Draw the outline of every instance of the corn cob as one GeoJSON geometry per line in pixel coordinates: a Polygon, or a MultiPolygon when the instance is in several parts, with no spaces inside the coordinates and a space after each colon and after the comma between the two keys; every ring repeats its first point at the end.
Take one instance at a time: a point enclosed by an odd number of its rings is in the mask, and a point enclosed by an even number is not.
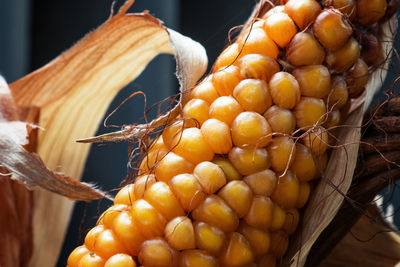
{"type": "Polygon", "coordinates": [[[213,72],[192,90],[190,100],[184,105],[182,116],[168,126],[153,143],[140,165],[135,183],[123,187],[115,197],[114,205],[104,212],[93,229],[87,233],[84,244],[73,251],[68,260],[68,267],[83,266],[228,266],[274,266],[287,250],[290,235],[295,232],[300,219],[300,210],[306,205],[313,184],[327,164],[331,132],[326,129],[336,127],[342,121],[349,98],[359,96],[368,80],[368,67],[380,63],[382,50],[375,37],[370,34],[358,42],[351,24],[367,26],[378,22],[386,13],[386,0],[327,0],[319,2],[315,0],[291,0],[273,8],[240,35],[236,41],[224,50],[214,65],[213,72]]]}

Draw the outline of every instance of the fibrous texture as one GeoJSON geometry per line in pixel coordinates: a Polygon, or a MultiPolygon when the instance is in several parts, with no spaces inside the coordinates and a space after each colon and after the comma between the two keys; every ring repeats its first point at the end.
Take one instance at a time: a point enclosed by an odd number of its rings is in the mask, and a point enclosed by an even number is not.
{"type": "Polygon", "coordinates": [[[289,236],[296,231],[301,215],[301,210],[306,204],[315,182],[326,167],[330,148],[335,142],[335,129],[346,116],[350,99],[359,95],[368,81],[368,66],[379,64],[371,56],[371,46],[380,52],[379,45],[375,43],[363,51],[352,25],[377,23],[385,14],[387,7],[380,2],[362,5],[361,1],[324,1],[323,5],[315,0],[290,0],[284,5],[276,7],[244,29],[235,42],[225,49],[214,65],[214,71],[191,91],[190,98],[183,106],[182,114],[166,126],[161,135],[154,140],[141,163],[134,183],[126,186],[116,195],[113,206],[103,213],[96,225],[87,235],[84,244],[73,251],[68,261],[68,266],[166,266],[225,266],[229,267],[272,266],[285,254],[289,244],[289,236]],[[374,15],[366,18],[363,13],[375,11],[374,15]]]}

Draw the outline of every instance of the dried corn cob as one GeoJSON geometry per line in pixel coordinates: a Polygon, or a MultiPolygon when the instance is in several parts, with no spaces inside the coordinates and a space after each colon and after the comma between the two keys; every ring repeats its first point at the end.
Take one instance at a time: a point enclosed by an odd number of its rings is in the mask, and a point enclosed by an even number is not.
{"type": "Polygon", "coordinates": [[[287,250],[289,237],[296,229],[300,219],[300,210],[307,203],[314,182],[326,167],[331,139],[329,129],[338,125],[349,98],[360,94],[368,80],[368,65],[376,65],[380,59],[380,45],[372,35],[362,39],[360,45],[355,37],[352,24],[370,25],[379,21],[386,14],[386,0],[328,0],[319,2],[315,0],[290,0],[284,5],[276,6],[243,32],[220,56],[214,65],[214,72],[192,90],[190,100],[184,105],[182,116],[165,128],[161,136],[156,139],[141,163],[135,183],[122,188],[115,198],[113,206],[103,213],[96,226],[86,235],[85,244],[73,250],[68,260],[68,267],[81,266],[228,266],[274,266],[287,250]]]}

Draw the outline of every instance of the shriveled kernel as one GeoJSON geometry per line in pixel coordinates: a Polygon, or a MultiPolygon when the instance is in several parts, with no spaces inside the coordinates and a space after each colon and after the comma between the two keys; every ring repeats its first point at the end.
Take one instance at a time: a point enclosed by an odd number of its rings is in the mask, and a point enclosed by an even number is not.
{"type": "Polygon", "coordinates": [[[249,54],[244,56],[239,60],[238,64],[240,71],[241,75],[245,78],[252,79],[260,79],[268,82],[273,74],[280,71],[280,67],[276,60],[270,57],[259,54],[249,54]]]}
{"type": "Polygon", "coordinates": [[[134,184],[130,184],[125,186],[117,193],[117,194],[114,199],[114,205],[121,204],[127,205],[131,205],[132,203],[135,199],[134,190],[135,186],[134,184]]]}
{"type": "Polygon", "coordinates": [[[226,180],[225,175],[222,169],[216,164],[208,161],[205,161],[198,164],[195,168],[193,172],[194,176],[196,177],[204,192],[208,194],[213,194],[223,186],[226,184],[226,180]]]}
{"type": "Polygon", "coordinates": [[[107,259],[115,254],[120,253],[127,253],[126,249],[120,241],[119,241],[114,232],[109,229],[104,229],[103,231],[98,234],[94,243],[94,246],[92,251],[103,258],[103,259],[107,259]]]}
{"type": "Polygon", "coordinates": [[[264,113],[264,116],[267,120],[271,127],[273,132],[281,133],[286,134],[290,134],[295,130],[296,124],[296,120],[294,116],[290,110],[275,105],[271,107],[264,113]]]}
{"type": "Polygon", "coordinates": [[[149,175],[144,175],[140,176],[135,179],[134,188],[134,192],[136,199],[144,198],[143,197],[145,192],[152,184],[156,183],[156,180],[155,175],[151,174],[149,175]]]}
{"type": "Polygon", "coordinates": [[[260,113],[263,113],[271,106],[272,102],[271,96],[268,89],[267,84],[265,81],[254,79],[247,79],[242,81],[234,88],[233,95],[245,111],[252,111],[260,113]]]}
{"type": "Polygon", "coordinates": [[[283,229],[286,233],[290,235],[294,233],[296,230],[299,223],[300,217],[299,211],[295,208],[291,208],[293,209],[289,209],[286,213],[286,217],[285,222],[283,226],[283,229]]]}
{"type": "Polygon", "coordinates": [[[296,151],[294,161],[291,167],[291,170],[295,173],[297,178],[301,181],[309,181],[315,178],[316,178],[318,171],[316,167],[314,159],[310,149],[304,145],[299,143],[296,143],[296,151]]]}
{"type": "MultiPolygon", "coordinates": [[[[100,217],[97,224],[103,224],[108,228],[110,228],[112,224],[113,221],[118,214],[128,209],[128,206],[123,204],[118,204],[110,207],[104,212],[103,213],[100,217]]],[[[131,205],[131,202],[130,204],[127,205],[131,205]]]]}
{"type": "Polygon", "coordinates": [[[187,174],[181,174],[174,177],[168,182],[171,187],[171,189],[177,197],[185,211],[191,211],[197,207],[206,198],[206,194],[201,190],[203,190],[201,186],[195,177],[191,174],[185,173],[187,174]]]}
{"type": "Polygon", "coordinates": [[[327,111],[324,101],[322,99],[310,97],[301,97],[299,102],[293,111],[294,116],[295,116],[298,127],[303,128],[312,127],[310,126],[321,124],[325,121],[325,115],[327,111]]]}
{"type": "MultiPolygon", "coordinates": [[[[347,85],[343,77],[341,76],[337,76],[332,79],[332,87],[331,91],[326,98],[326,101],[328,106],[328,110],[338,110],[344,106],[347,103],[348,99],[348,94],[347,85]]],[[[330,113],[328,116],[329,121],[329,117],[330,113]]]]}
{"type": "Polygon", "coordinates": [[[286,72],[279,72],[274,74],[271,79],[269,83],[269,87],[271,96],[274,103],[282,108],[291,109],[297,104],[300,99],[300,87],[298,82],[295,77],[291,74],[286,72]]]}
{"type": "Polygon", "coordinates": [[[212,83],[214,87],[220,96],[227,96],[232,94],[233,90],[240,81],[242,79],[239,68],[237,66],[231,65],[230,66],[220,69],[213,73],[212,79],[212,83]]]}
{"type": "Polygon", "coordinates": [[[243,109],[237,101],[237,100],[230,96],[223,96],[218,98],[211,104],[210,109],[210,118],[214,118],[224,122],[230,125],[232,121],[236,118],[236,116],[242,112],[243,112],[243,109]]]}
{"type": "Polygon", "coordinates": [[[178,260],[179,260],[177,252],[170,247],[167,242],[162,239],[156,238],[158,239],[147,240],[142,244],[140,252],[138,256],[139,261],[143,266],[156,267],[173,267],[178,265],[178,260]]]}
{"type": "Polygon", "coordinates": [[[153,238],[159,236],[161,236],[164,231],[165,226],[167,222],[160,212],[158,211],[151,205],[145,200],[139,199],[133,203],[132,207],[131,212],[132,217],[137,224],[142,234],[147,238],[153,238]]]}
{"type": "Polygon", "coordinates": [[[223,50],[223,51],[219,56],[215,62],[213,67],[213,71],[226,67],[230,65],[235,65],[237,64],[237,60],[240,52],[238,43],[233,43],[223,50]]]}
{"type": "Polygon", "coordinates": [[[279,136],[273,138],[271,142],[267,148],[268,153],[271,159],[271,168],[278,172],[282,172],[286,169],[290,167],[290,166],[293,161],[295,153],[295,144],[291,137],[285,136],[279,136]]]}
{"type": "Polygon", "coordinates": [[[84,255],[80,260],[77,266],[80,267],[80,266],[95,267],[103,267],[105,263],[104,259],[92,252],[89,253],[84,255]]]}
{"type": "Polygon", "coordinates": [[[331,88],[331,77],[329,71],[325,66],[321,65],[312,65],[298,68],[293,71],[293,75],[299,83],[301,94],[304,96],[319,98],[323,98],[330,92],[331,88]]]}
{"type": "Polygon", "coordinates": [[[179,202],[172,192],[169,186],[164,182],[157,182],[150,186],[146,191],[144,195],[144,199],[164,216],[168,221],[178,216],[184,215],[184,211],[179,202]]]}
{"type": "Polygon", "coordinates": [[[229,160],[230,159],[219,157],[215,157],[212,162],[218,165],[223,171],[225,175],[227,181],[237,180],[241,180],[242,179],[242,175],[238,172],[229,160]]]}
{"type": "Polygon", "coordinates": [[[165,237],[171,247],[177,250],[191,249],[195,248],[195,237],[193,225],[191,220],[187,217],[181,216],[182,217],[177,217],[172,220],[166,225],[165,232],[165,237]]]}
{"type": "Polygon", "coordinates": [[[244,218],[245,222],[249,225],[257,228],[265,230],[269,228],[271,224],[272,220],[272,213],[274,206],[274,204],[269,197],[258,195],[254,196],[254,197],[249,211],[244,218]]]}
{"type": "Polygon", "coordinates": [[[303,143],[316,155],[321,155],[327,150],[329,142],[329,138],[327,130],[322,127],[323,126],[319,126],[309,130],[302,138],[303,143]]]}
{"type": "Polygon", "coordinates": [[[246,147],[242,148],[238,147],[234,147],[229,153],[229,159],[240,174],[244,175],[248,175],[270,168],[270,159],[266,149],[260,148],[246,147]]]}
{"type": "Polygon", "coordinates": [[[369,73],[367,64],[363,60],[359,58],[353,67],[346,74],[345,79],[348,86],[349,96],[351,97],[355,97],[359,95],[364,89],[365,85],[367,84],[368,80],[369,73]]]}
{"type": "Polygon", "coordinates": [[[358,43],[354,38],[350,38],[346,44],[339,49],[334,51],[329,51],[326,57],[326,62],[330,69],[334,70],[337,73],[343,73],[352,67],[358,59],[360,52],[360,47],[358,43]]]}
{"type": "Polygon", "coordinates": [[[249,210],[253,197],[253,193],[249,186],[243,181],[231,181],[224,186],[218,193],[218,196],[222,198],[225,202],[227,204],[235,211],[239,218],[241,218],[245,216],[249,210]]]}
{"type": "Polygon", "coordinates": [[[267,267],[275,267],[276,265],[276,257],[271,254],[267,254],[263,256],[257,261],[258,266],[267,267]]]}
{"type": "Polygon", "coordinates": [[[195,98],[204,100],[205,101],[209,103],[207,104],[212,104],[213,101],[219,97],[219,96],[213,85],[211,81],[211,78],[205,80],[200,82],[191,92],[191,98],[195,98]]]}
{"type": "Polygon", "coordinates": [[[325,58],[325,50],[314,37],[311,33],[305,32],[299,32],[293,37],[286,50],[286,55],[287,59],[292,65],[296,66],[313,65],[317,65],[322,64],[325,58]]]}
{"type": "Polygon", "coordinates": [[[200,125],[204,124],[202,123],[207,120],[209,116],[209,104],[205,101],[201,99],[195,99],[195,98],[188,101],[183,108],[183,114],[185,118],[190,118],[195,119],[200,125]]]}
{"type": "Polygon", "coordinates": [[[251,247],[249,243],[243,235],[236,232],[232,232],[229,237],[227,244],[224,250],[221,255],[220,260],[224,267],[225,266],[234,267],[245,266],[251,263],[254,259],[254,255],[251,247]]]}
{"type": "Polygon", "coordinates": [[[271,232],[271,242],[270,253],[276,257],[279,258],[284,257],[282,256],[286,253],[288,246],[288,236],[286,232],[282,230],[278,230],[278,231],[271,232]]]}
{"type": "Polygon", "coordinates": [[[258,147],[263,147],[267,145],[270,141],[272,137],[271,134],[272,130],[267,121],[264,117],[259,114],[255,112],[242,112],[236,117],[232,123],[231,128],[232,142],[237,146],[254,145],[258,147]]]}
{"type": "Polygon", "coordinates": [[[295,207],[298,198],[299,192],[299,182],[294,173],[290,170],[283,176],[279,177],[276,188],[271,197],[272,200],[277,204],[286,209],[289,209],[295,207]]]}
{"type": "Polygon", "coordinates": [[[194,222],[194,226],[196,245],[198,248],[206,251],[214,255],[218,255],[221,251],[225,243],[226,237],[225,233],[219,229],[213,226],[203,222],[194,222]]]}
{"type": "MultiPolygon", "coordinates": [[[[203,161],[208,161],[213,159],[214,153],[209,145],[206,141],[202,134],[200,129],[196,128],[188,128],[183,130],[182,135],[179,142],[173,150],[177,154],[191,162],[195,164],[199,163],[203,161]]],[[[168,168],[172,168],[169,165],[168,168]]]]}
{"type": "Polygon", "coordinates": [[[300,208],[304,207],[307,202],[308,201],[311,190],[310,184],[307,182],[300,182],[299,186],[299,196],[296,203],[296,208],[300,208]]]}
{"type": "Polygon", "coordinates": [[[267,169],[247,176],[242,180],[245,182],[249,185],[255,195],[259,195],[270,196],[273,192],[275,188],[277,180],[275,173],[271,170],[267,169]]]}
{"type": "Polygon", "coordinates": [[[90,252],[84,245],[82,245],[77,247],[70,253],[70,254],[67,261],[67,266],[70,267],[76,267],[78,264],[81,258],[90,252]]]}
{"type": "Polygon", "coordinates": [[[158,181],[162,181],[167,182],[173,177],[176,175],[184,173],[191,173],[193,170],[195,165],[184,158],[172,152],[169,152],[169,153],[165,155],[163,159],[156,165],[155,172],[156,177],[158,181]]]}
{"type": "Polygon", "coordinates": [[[256,257],[266,254],[268,252],[270,245],[270,239],[269,232],[261,230],[257,228],[250,226],[245,223],[241,223],[238,229],[238,232],[242,234],[249,242],[253,250],[256,257]]]}
{"type": "Polygon", "coordinates": [[[300,29],[300,30],[304,30],[308,25],[312,23],[321,11],[321,7],[319,3],[315,0],[291,0],[286,3],[285,8],[285,12],[290,16],[300,29]]]}
{"type": "Polygon", "coordinates": [[[285,222],[286,218],[286,211],[277,205],[275,203],[272,213],[272,219],[270,227],[271,230],[278,230],[282,228],[285,222]]]}
{"type": "Polygon", "coordinates": [[[120,242],[124,245],[131,255],[136,255],[139,253],[140,247],[143,242],[145,238],[139,229],[138,225],[134,222],[132,217],[129,211],[123,211],[116,216],[112,223],[112,227],[111,228],[120,242]]]}
{"type": "Polygon", "coordinates": [[[240,55],[243,56],[249,54],[261,54],[276,59],[278,55],[279,51],[278,47],[274,42],[265,32],[262,28],[254,27],[249,31],[251,32],[246,32],[242,34],[242,38],[238,40],[239,45],[239,49],[242,49],[240,55]]]}
{"type": "Polygon", "coordinates": [[[196,220],[205,222],[218,228],[225,232],[230,232],[234,231],[237,227],[239,222],[238,218],[235,212],[219,197],[215,195],[211,195],[205,199],[203,203],[196,208],[192,213],[193,218],[196,220]]]}
{"type": "Polygon", "coordinates": [[[217,259],[210,255],[204,251],[200,250],[186,250],[181,253],[180,265],[178,266],[183,267],[218,267],[219,265],[217,259]]]}
{"type": "Polygon", "coordinates": [[[222,121],[215,119],[211,118],[204,122],[201,128],[202,135],[210,146],[214,153],[219,154],[227,154],[232,147],[232,141],[231,136],[230,129],[229,125],[222,121]]]}
{"type": "Polygon", "coordinates": [[[387,1],[385,0],[357,0],[357,19],[361,24],[365,25],[369,25],[377,22],[385,15],[387,7],[387,1]]]}
{"type": "Polygon", "coordinates": [[[313,30],[314,34],[317,38],[327,49],[332,50],[336,50],[342,47],[347,42],[353,31],[352,27],[347,18],[343,14],[338,11],[334,9],[324,9],[318,16],[315,21],[313,25],[313,30]]]}
{"type": "Polygon", "coordinates": [[[291,18],[285,13],[281,12],[282,13],[276,13],[269,16],[265,21],[264,27],[265,31],[271,39],[281,47],[285,47],[290,41],[297,32],[297,28],[295,24],[291,18]]]}
{"type": "Polygon", "coordinates": [[[105,267],[122,267],[120,266],[129,267],[135,267],[137,266],[135,262],[131,256],[130,255],[119,253],[121,254],[116,254],[109,258],[106,262],[104,266],[105,267]]]}

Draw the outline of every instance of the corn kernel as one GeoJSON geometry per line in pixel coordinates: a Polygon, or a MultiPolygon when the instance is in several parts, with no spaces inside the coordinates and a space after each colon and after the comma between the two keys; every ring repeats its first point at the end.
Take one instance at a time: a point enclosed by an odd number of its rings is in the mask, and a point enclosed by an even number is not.
{"type": "Polygon", "coordinates": [[[278,55],[279,51],[278,47],[270,37],[266,33],[262,28],[254,27],[248,33],[244,33],[242,38],[238,40],[239,45],[239,49],[242,48],[240,56],[243,56],[249,54],[261,54],[276,59],[278,55]]]}
{"type": "Polygon", "coordinates": [[[229,125],[222,121],[215,119],[211,118],[204,122],[201,128],[201,133],[215,154],[227,154],[231,150],[232,146],[232,141],[231,136],[230,129],[229,125]]]}
{"type": "Polygon", "coordinates": [[[254,197],[249,211],[244,218],[245,222],[249,225],[263,230],[269,229],[267,228],[270,227],[272,220],[272,213],[274,205],[270,198],[265,196],[258,195],[254,196],[254,197]]]}
{"type": "Polygon", "coordinates": [[[129,211],[123,211],[116,216],[112,223],[111,229],[115,234],[118,239],[132,255],[138,255],[142,242],[145,241],[145,238],[140,231],[138,225],[134,222],[132,217],[129,211]]]}
{"type": "Polygon", "coordinates": [[[184,117],[190,119],[195,119],[200,125],[204,124],[202,123],[207,120],[209,116],[209,104],[205,101],[201,99],[192,99],[187,102],[183,108],[183,113],[184,117]]]}
{"type": "Polygon", "coordinates": [[[313,0],[291,0],[286,3],[285,7],[285,11],[293,20],[301,30],[303,30],[312,23],[321,11],[321,6],[317,1],[313,0]]]}
{"type": "Polygon", "coordinates": [[[131,215],[133,219],[137,224],[142,234],[148,239],[156,237],[161,236],[164,230],[166,224],[166,220],[159,211],[158,211],[150,204],[146,200],[140,199],[133,203],[131,211],[131,215]]]}
{"type": "Polygon", "coordinates": [[[317,126],[319,127],[312,128],[307,132],[306,132],[302,138],[304,145],[311,149],[312,152],[316,155],[322,155],[327,150],[328,146],[329,139],[327,130],[322,127],[323,126],[317,126]]]}
{"type": "Polygon", "coordinates": [[[180,267],[218,267],[219,265],[217,260],[212,256],[205,252],[201,250],[186,250],[181,253],[180,267]]]}
{"type": "Polygon", "coordinates": [[[326,57],[326,61],[329,68],[333,70],[337,73],[343,73],[349,69],[355,64],[359,57],[360,53],[360,47],[358,43],[354,38],[350,38],[344,46],[337,50],[333,51],[329,51],[326,57]]]}
{"type": "Polygon", "coordinates": [[[261,171],[247,176],[243,179],[250,187],[255,195],[259,195],[270,196],[273,192],[275,188],[277,180],[276,176],[274,172],[268,169],[261,171]]]}
{"type": "Polygon", "coordinates": [[[271,96],[268,89],[267,84],[265,81],[253,79],[242,80],[235,88],[232,94],[244,110],[249,111],[253,111],[259,113],[263,113],[271,106],[272,102],[271,96]]]}
{"type": "Polygon", "coordinates": [[[293,111],[293,113],[296,118],[297,126],[301,128],[308,128],[314,125],[322,124],[325,120],[326,108],[324,101],[321,99],[310,97],[301,97],[299,102],[293,111]]]}
{"type": "Polygon", "coordinates": [[[286,218],[286,211],[277,205],[275,203],[272,213],[272,219],[270,227],[271,230],[278,230],[282,228],[285,222],[286,218]]]}
{"type": "Polygon", "coordinates": [[[369,73],[367,64],[361,59],[358,59],[354,66],[351,68],[347,74],[345,79],[348,86],[348,89],[350,97],[355,97],[359,95],[364,89],[365,85],[367,84],[368,80],[369,73]]]}
{"type": "Polygon", "coordinates": [[[296,151],[294,161],[291,167],[291,170],[295,173],[297,178],[301,181],[308,181],[312,180],[316,178],[318,173],[318,169],[316,167],[314,159],[310,149],[304,145],[299,143],[296,143],[296,151]]]}
{"type": "Polygon", "coordinates": [[[263,255],[267,253],[270,247],[270,237],[269,232],[261,230],[257,228],[248,225],[244,223],[241,223],[238,229],[238,232],[242,234],[249,242],[256,257],[263,255]]]}
{"type": "Polygon", "coordinates": [[[277,204],[286,209],[289,209],[295,207],[298,198],[299,192],[299,182],[294,173],[288,170],[284,176],[279,177],[276,188],[271,197],[272,200],[277,204]]]}
{"type": "Polygon", "coordinates": [[[243,235],[234,231],[230,235],[226,246],[220,258],[221,263],[225,266],[234,267],[245,266],[251,263],[254,259],[254,255],[249,243],[243,235]]]}
{"type": "Polygon", "coordinates": [[[131,205],[135,198],[134,190],[135,186],[134,184],[130,184],[128,185],[123,187],[117,194],[114,199],[114,205],[121,204],[127,205],[131,205]]]}
{"type": "Polygon", "coordinates": [[[278,258],[282,258],[286,251],[288,247],[288,236],[286,232],[282,230],[278,230],[278,231],[271,232],[270,238],[271,236],[271,242],[270,253],[276,257],[278,258]]]}
{"type": "Polygon", "coordinates": [[[237,180],[241,180],[242,179],[242,175],[238,172],[229,160],[229,159],[224,158],[220,157],[215,157],[212,162],[218,165],[223,171],[225,175],[227,181],[237,180]]]}
{"type": "Polygon", "coordinates": [[[243,110],[243,109],[240,105],[233,97],[229,96],[223,96],[218,98],[211,104],[210,109],[210,118],[214,118],[224,122],[230,125],[237,115],[244,111],[243,110]]]}
{"type": "Polygon", "coordinates": [[[174,267],[178,265],[178,256],[177,252],[170,247],[163,239],[151,239],[153,240],[148,240],[143,243],[140,252],[138,256],[139,261],[143,266],[156,267],[174,267]]]}
{"type": "Polygon", "coordinates": [[[193,174],[184,174],[178,175],[172,178],[169,182],[171,189],[177,197],[185,211],[191,211],[197,207],[201,203],[202,203],[206,196],[206,194],[202,191],[202,187],[194,176],[193,174]]]}
{"type": "Polygon", "coordinates": [[[325,66],[321,65],[312,65],[298,68],[293,71],[293,74],[299,84],[301,93],[304,96],[319,98],[323,98],[330,92],[331,88],[331,77],[329,71],[325,66]]]}
{"type": "Polygon", "coordinates": [[[205,193],[210,194],[214,193],[226,184],[226,180],[225,175],[222,169],[216,164],[211,162],[206,161],[198,164],[195,168],[193,174],[196,178],[205,193]]]}
{"type": "Polygon", "coordinates": [[[92,252],[90,252],[82,257],[79,262],[77,266],[80,267],[103,267],[105,263],[104,259],[92,252]]]}
{"type": "Polygon", "coordinates": [[[282,108],[276,105],[275,105],[271,107],[264,113],[264,116],[267,120],[271,127],[273,132],[281,133],[286,134],[292,134],[295,129],[296,125],[296,120],[293,114],[290,110],[282,108]]]}
{"type": "Polygon", "coordinates": [[[165,237],[171,247],[177,250],[191,249],[195,248],[195,237],[193,225],[191,220],[187,217],[177,217],[172,220],[166,225],[165,232],[165,237]]]}
{"type": "Polygon", "coordinates": [[[213,101],[219,97],[219,96],[211,81],[211,78],[205,80],[200,82],[196,87],[192,89],[191,94],[191,99],[198,98],[196,99],[201,99],[207,102],[209,103],[207,104],[212,104],[213,101]]]}
{"type": "Polygon", "coordinates": [[[292,109],[299,102],[300,98],[300,89],[298,81],[296,80],[294,76],[286,72],[279,72],[274,74],[271,79],[269,83],[270,92],[273,102],[280,107],[288,109],[292,109]]]}
{"type": "Polygon", "coordinates": [[[289,16],[285,13],[282,12],[280,13],[271,14],[265,21],[264,27],[265,31],[271,39],[281,47],[285,47],[289,43],[293,37],[297,32],[297,28],[295,24],[289,16]]]}
{"type": "Polygon", "coordinates": [[[268,82],[272,76],[274,74],[280,70],[279,64],[273,58],[259,54],[249,54],[244,56],[239,60],[238,64],[242,77],[249,79],[260,79],[268,82]]]}
{"type": "Polygon", "coordinates": [[[219,56],[214,64],[213,68],[213,72],[219,69],[221,69],[230,65],[233,65],[237,64],[237,60],[239,56],[239,47],[238,43],[234,43],[225,48],[224,50],[219,56]]]}
{"type": "Polygon", "coordinates": [[[116,254],[108,259],[104,266],[105,267],[118,267],[122,266],[127,267],[135,267],[137,266],[135,262],[132,258],[132,257],[126,254],[122,254],[122,253],[120,254],[116,254]]]}
{"type": "Polygon", "coordinates": [[[67,265],[69,267],[76,267],[83,256],[90,253],[90,252],[84,245],[80,245],[82,246],[79,246],[72,251],[68,258],[67,265]]]}
{"type": "Polygon", "coordinates": [[[226,237],[224,232],[213,226],[203,222],[194,222],[194,226],[196,245],[199,248],[209,252],[210,254],[218,255],[221,251],[225,243],[226,237]]]}
{"type": "Polygon", "coordinates": [[[252,190],[250,188],[245,182],[241,181],[231,181],[224,186],[218,193],[218,196],[222,198],[225,202],[227,204],[235,211],[239,218],[244,217],[247,213],[249,211],[253,196],[252,190]]]}
{"type": "Polygon", "coordinates": [[[270,143],[267,148],[268,153],[271,159],[271,168],[278,172],[282,172],[286,169],[290,167],[290,166],[293,161],[295,153],[295,144],[291,137],[283,136],[278,137],[274,137],[270,143]]]}
{"type": "Polygon", "coordinates": [[[304,207],[308,200],[310,195],[311,189],[310,184],[307,182],[300,182],[299,187],[299,196],[296,203],[296,208],[300,208],[304,207]]]}
{"type": "Polygon", "coordinates": [[[165,155],[163,159],[156,165],[155,172],[156,177],[158,181],[162,181],[167,182],[173,177],[179,174],[186,173],[191,173],[193,170],[195,165],[184,158],[172,152],[169,152],[169,153],[165,155]]]}
{"type": "Polygon", "coordinates": [[[233,147],[229,154],[229,159],[240,174],[245,175],[249,175],[266,169],[270,167],[270,159],[266,149],[260,148],[244,147],[246,148],[233,147]]]}
{"type": "Polygon", "coordinates": [[[297,228],[300,219],[300,215],[298,210],[294,208],[290,209],[286,212],[286,217],[285,222],[283,226],[283,230],[286,231],[287,234],[293,234],[297,228]]]}
{"type": "Polygon", "coordinates": [[[240,71],[238,67],[233,65],[230,65],[230,66],[220,69],[215,72],[212,77],[212,83],[215,89],[220,96],[227,96],[231,95],[233,91],[237,84],[241,81],[242,77],[240,73],[240,71]]]}
{"type": "MultiPolygon", "coordinates": [[[[347,102],[348,98],[348,94],[347,85],[344,79],[340,76],[337,76],[333,78],[332,83],[332,87],[331,91],[327,97],[327,102],[328,110],[338,110],[344,106],[347,102]]],[[[331,115],[329,113],[328,115],[328,119],[329,121],[331,115]]]]}
{"type": "MultiPolygon", "coordinates": [[[[140,176],[135,179],[134,188],[134,194],[136,199],[144,198],[143,197],[145,192],[152,184],[156,183],[156,179],[154,175],[152,174],[148,175],[144,175],[140,176]]],[[[131,201],[130,204],[131,205],[132,205],[131,201]]]]}
{"type": "Polygon", "coordinates": [[[325,50],[314,37],[313,35],[307,32],[300,32],[295,35],[289,44],[286,50],[286,55],[288,62],[295,66],[314,65],[318,65],[322,64],[325,58],[325,50]]]}

